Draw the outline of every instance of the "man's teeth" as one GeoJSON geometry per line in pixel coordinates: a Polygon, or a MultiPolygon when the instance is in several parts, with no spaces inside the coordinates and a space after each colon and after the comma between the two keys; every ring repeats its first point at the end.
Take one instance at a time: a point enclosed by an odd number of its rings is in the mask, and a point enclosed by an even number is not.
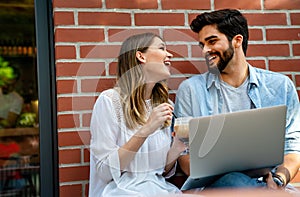
{"type": "Polygon", "coordinates": [[[210,61],[216,58],[216,56],[209,56],[209,61],[210,61]]]}
{"type": "Polygon", "coordinates": [[[169,62],[165,62],[163,63],[167,66],[170,66],[172,64],[169,62]]]}

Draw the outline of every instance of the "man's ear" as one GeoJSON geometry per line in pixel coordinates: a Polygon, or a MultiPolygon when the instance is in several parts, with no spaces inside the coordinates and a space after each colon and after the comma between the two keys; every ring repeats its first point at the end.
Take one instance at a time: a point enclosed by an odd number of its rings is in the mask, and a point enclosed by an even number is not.
{"type": "Polygon", "coordinates": [[[146,62],[146,58],[142,52],[141,51],[137,51],[136,53],[136,57],[141,63],[145,63],[146,62]]]}
{"type": "Polygon", "coordinates": [[[242,46],[243,40],[243,36],[239,34],[235,36],[234,36],[232,41],[233,45],[232,43],[233,47],[238,48],[242,46]]]}

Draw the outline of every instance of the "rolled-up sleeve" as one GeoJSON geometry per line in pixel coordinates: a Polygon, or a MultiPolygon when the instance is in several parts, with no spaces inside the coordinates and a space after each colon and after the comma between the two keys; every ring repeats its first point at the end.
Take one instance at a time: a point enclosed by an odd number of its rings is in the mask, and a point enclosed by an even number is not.
{"type": "Polygon", "coordinates": [[[292,83],[288,88],[287,103],[287,123],[285,141],[285,154],[292,153],[296,153],[300,154],[300,106],[298,96],[294,87],[292,83]]]}

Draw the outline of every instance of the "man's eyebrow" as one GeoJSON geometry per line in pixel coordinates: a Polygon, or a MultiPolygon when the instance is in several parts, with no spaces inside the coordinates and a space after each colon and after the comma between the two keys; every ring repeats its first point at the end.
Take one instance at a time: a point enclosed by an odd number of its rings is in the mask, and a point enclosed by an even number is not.
{"type": "MultiPolygon", "coordinates": [[[[211,35],[213,36],[210,36],[204,39],[206,41],[210,40],[211,39],[217,38],[219,37],[215,35],[211,35]]],[[[203,47],[204,46],[203,42],[199,41],[198,43],[200,47],[203,47]]]]}
{"type": "Polygon", "coordinates": [[[211,35],[213,36],[210,36],[206,38],[205,37],[205,41],[215,38],[217,38],[217,36],[215,35],[211,35]]]}

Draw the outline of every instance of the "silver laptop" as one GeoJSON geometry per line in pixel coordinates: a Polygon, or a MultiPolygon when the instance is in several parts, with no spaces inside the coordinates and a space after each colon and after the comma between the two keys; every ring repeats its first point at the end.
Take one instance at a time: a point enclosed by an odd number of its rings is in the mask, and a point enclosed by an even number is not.
{"type": "Polygon", "coordinates": [[[184,190],[206,186],[214,181],[219,176],[225,173],[236,171],[241,171],[273,167],[283,162],[285,129],[286,121],[286,106],[282,105],[272,107],[248,110],[210,116],[199,117],[191,119],[189,123],[190,135],[190,176],[183,185],[181,189],[184,190]]]}

